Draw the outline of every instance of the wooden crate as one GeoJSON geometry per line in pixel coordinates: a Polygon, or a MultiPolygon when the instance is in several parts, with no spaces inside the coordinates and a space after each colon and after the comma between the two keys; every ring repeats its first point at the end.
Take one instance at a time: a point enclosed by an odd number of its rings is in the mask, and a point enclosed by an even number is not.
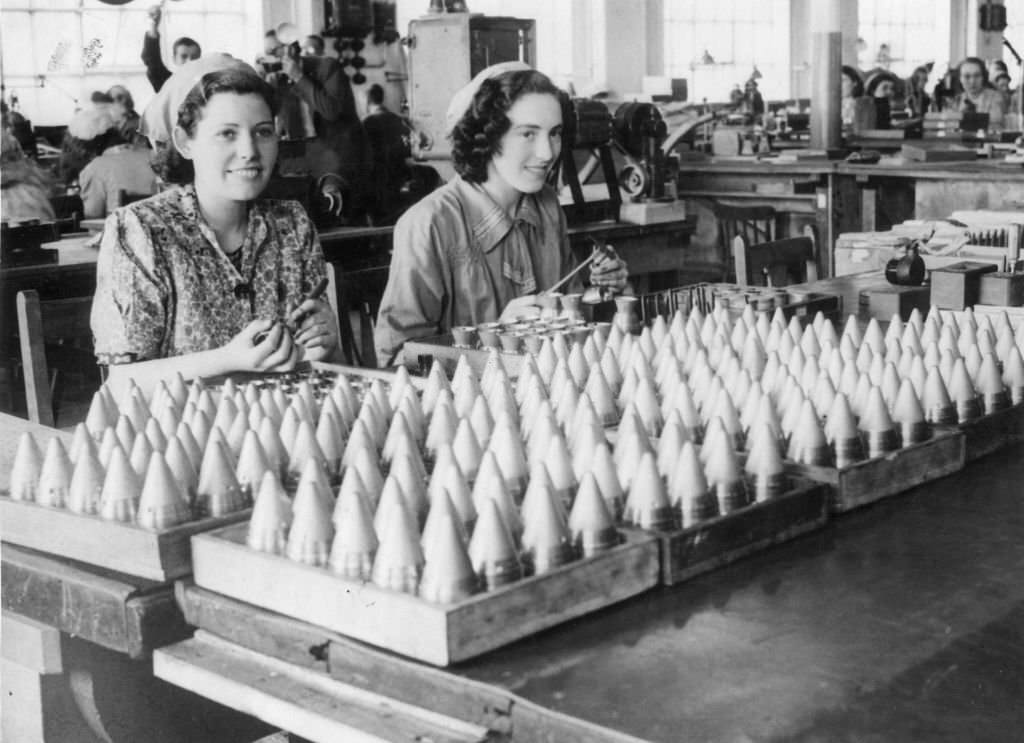
{"type": "Polygon", "coordinates": [[[673,585],[730,563],[771,546],[824,526],[828,516],[828,488],[825,484],[794,477],[793,488],[782,496],[768,501],[753,504],[740,510],[684,529],[668,532],[652,532],[658,537],[661,550],[661,580],[664,585],[673,585]]]}
{"type": "Polygon", "coordinates": [[[937,430],[928,441],[902,448],[885,456],[866,460],[841,468],[816,466],[787,462],[787,470],[792,474],[827,484],[831,487],[830,510],[834,513],[844,512],[897,494],[922,484],[956,472],[964,467],[966,460],[965,436],[961,431],[937,430]]]}
{"type": "Polygon", "coordinates": [[[970,462],[1018,442],[1024,439],[1024,404],[1019,404],[995,413],[985,415],[966,423],[939,427],[943,430],[961,432],[965,438],[966,461],[970,462]]]}
{"type": "Polygon", "coordinates": [[[197,533],[248,520],[251,511],[247,509],[224,517],[202,519],[165,530],[148,530],[132,524],[104,520],[94,515],[84,515],[61,509],[48,508],[31,502],[15,501],[4,495],[0,497],[0,540],[123,573],[160,582],[168,582],[192,573],[190,537],[197,533]]]}
{"type": "Polygon", "coordinates": [[[414,596],[342,578],[326,570],[246,547],[247,524],[238,524],[193,537],[194,579],[198,586],[441,667],[472,658],[560,623],[629,598],[657,585],[659,577],[658,540],[648,535],[628,532],[624,543],[606,553],[571,563],[544,575],[534,576],[451,605],[433,604],[414,596]]]}

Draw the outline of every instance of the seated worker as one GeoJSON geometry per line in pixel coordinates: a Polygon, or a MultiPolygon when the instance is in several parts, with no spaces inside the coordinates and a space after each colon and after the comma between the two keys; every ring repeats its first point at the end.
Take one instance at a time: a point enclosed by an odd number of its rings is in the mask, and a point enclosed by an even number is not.
{"type": "Polygon", "coordinates": [[[114,107],[108,106],[98,112],[98,128],[104,129],[88,146],[100,154],[83,167],[78,176],[78,181],[86,219],[104,217],[119,206],[119,192],[150,195],[157,191],[156,177],[150,165],[150,153],[148,149],[134,146],[131,140],[124,138],[114,107]]]}
{"type": "Polygon", "coordinates": [[[302,47],[302,51],[303,55],[313,57],[321,57],[325,55],[325,43],[323,38],[318,35],[310,35],[305,37],[302,47]]]}
{"type": "Polygon", "coordinates": [[[841,69],[841,120],[844,133],[857,133],[865,129],[873,129],[876,125],[876,114],[874,102],[871,98],[865,95],[864,84],[859,73],[854,68],[844,64],[841,69]]]}
{"type": "Polygon", "coordinates": [[[963,113],[989,114],[989,125],[992,129],[1001,127],[1006,113],[1006,104],[1000,92],[988,86],[988,73],[984,62],[976,57],[968,57],[959,65],[959,79],[964,91],[956,99],[956,109],[963,113]]]}
{"type": "Polygon", "coordinates": [[[882,71],[873,75],[866,86],[866,95],[872,98],[875,106],[876,128],[881,129],[887,129],[891,127],[891,115],[897,109],[902,110],[902,104],[898,103],[897,87],[900,81],[896,76],[887,71],[882,71]]]}
{"type": "Polygon", "coordinates": [[[764,99],[758,89],[758,83],[752,78],[747,80],[745,84],[743,97],[740,103],[739,110],[743,113],[755,117],[763,116],[765,109],[764,99]]]}
{"type": "Polygon", "coordinates": [[[325,276],[325,265],[318,238],[309,218],[298,203],[259,199],[274,170],[277,153],[273,92],[247,64],[223,54],[185,64],[166,84],[143,115],[143,129],[155,144],[164,180],[181,185],[115,211],[105,222],[97,266],[97,286],[91,318],[98,362],[109,366],[109,383],[118,397],[132,378],[147,393],[160,380],[180,372],[185,378],[222,375],[240,371],[263,372],[291,370],[301,356],[313,360],[331,359],[337,354],[339,333],[335,316],[326,300],[306,298],[325,276]]]}
{"type": "Polygon", "coordinates": [[[933,65],[929,63],[917,67],[909,78],[905,81],[906,97],[906,104],[912,118],[921,118],[930,110],[931,99],[927,92],[927,84],[933,65]]]}
{"type": "Polygon", "coordinates": [[[12,224],[30,220],[51,221],[56,219],[54,209],[49,199],[51,185],[51,179],[34,161],[26,156],[14,134],[8,127],[4,126],[0,131],[0,198],[3,220],[12,224]]]}
{"type": "MultiPolygon", "coordinates": [[[[456,177],[412,207],[397,223],[394,233],[394,250],[374,337],[379,363],[390,366],[406,340],[444,332],[455,326],[477,324],[536,312],[536,294],[556,284],[575,264],[568,240],[566,220],[554,189],[547,184],[547,176],[558,160],[562,145],[562,110],[559,91],[546,76],[517,61],[486,68],[453,98],[447,117],[456,177]]],[[[602,256],[591,265],[591,283],[619,290],[625,286],[628,271],[619,257],[602,256]]]]}
{"type": "Polygon", "coordinates": [[[1003,98],[1004,104],[1007,112],[1011,112],[1011,103],[1013,96],[1013,92],[1011,89],[1011,78],[1006,72],[1000,72],[993,78],[993,85],[995,89],[1003,98]]]}
{"type": "Polygon", "coordinates": [[[107,90],[107,94],[111,99],[119,122],[118,126],[122,136],[126,142],[134,143],[135,138],[139,128],[140,116],[134,107],[134,100],[127,88],[121,85],[114,85],[107,90]]]}
{"type": "MultiPolygon", "coordinates": [[[[147,77],[156,92],[160,91],[163,85],[172,73],[164,64],[160,48],[160,40],[159,25],[162,15],[162,5],[155,5],[148,10],[151,26],[145,33],[141,59],[146,68],[147,77]]],[[[201,58],[201,49],[199,44],[194,40],[188,37],[179,37],[172,46],[172,56],[175,66],[179,67],[190,61],[201,58]]]]}

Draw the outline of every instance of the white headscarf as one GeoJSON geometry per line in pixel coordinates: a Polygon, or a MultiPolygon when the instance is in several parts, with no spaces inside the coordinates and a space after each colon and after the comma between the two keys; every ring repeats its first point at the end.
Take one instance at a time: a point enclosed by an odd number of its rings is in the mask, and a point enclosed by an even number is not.
{"type": "Polygon", "coordinates": [[[166,145],[171,144],[173,130],[177,123],[179,108],[189,93],[202,78],[206,74],[228,69],[242,69],[257,73],[250,65],[227,54],[214,53],[189,62],[181,66],[164,84],[147,106],[142,115],[139,131],[148,137],[155,149],[160,142],[166,145]]]}
{"type": "Polygon", "coordinates": [[[453,96],[446,113],[446,132],[450,134],[461,119],[470,108],[476,94],[485,80],[492,79],[507,72],[526,71],[534,69],[521,61],[512,61],[495,64],[481,71],[466,85],[453,96]]]}

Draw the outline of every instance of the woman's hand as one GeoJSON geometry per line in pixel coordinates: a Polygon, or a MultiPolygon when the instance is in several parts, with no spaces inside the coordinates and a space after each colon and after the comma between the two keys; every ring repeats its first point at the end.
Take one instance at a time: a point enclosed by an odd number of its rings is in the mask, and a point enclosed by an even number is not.
{"type": "Polygon", "coordinates": [[[227,344],[223,348],[232,367],[240,371],[275,372],[290,371],[298,361],[298,351],[290,333],[282,323],[264,319],[257,319],[250,323],[227,344]]]}
{"type": "Polygon", "coordinates": [[[595,286],[604,287],[620,292],[626,287],[628,275],[628,269],[625,263],[614,251],[610,246],[606,246],[606,252],[602,252],[593,262],[590,267],[590,283],[595,286]]]}
{"type": "Polygon", "coordinates": [[[340,345],[340,334],[336,317],[328,302],[321,299],[307,299],[289,315],[289,322],[295,325],[295,343],[303,349],[305,358],[311,361],[331,360],[335,355],[340,345]]]}
{"type": "Polygon", "coordinates": [[[536,295],[526,295],[511,299],[503,310],[499,318],[499,322],[510,322],[519,317],[535,317],[539,315],[539,309],[536,295]]]}

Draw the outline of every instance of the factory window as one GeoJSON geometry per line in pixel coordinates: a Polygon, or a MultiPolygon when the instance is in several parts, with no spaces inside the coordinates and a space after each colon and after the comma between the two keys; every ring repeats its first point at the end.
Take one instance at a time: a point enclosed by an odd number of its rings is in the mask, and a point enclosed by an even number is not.
{"type": "Polygon", "coordinates": [[[908,77],[916,67],[931,62],[935,64],[929,84],[934,84],[949,65],[951,7],[949,0],[860,0],[858,7],[859,21],[858,63],[865,72],[879,68],[888,70],[903,78],[908,77]]]}
{"type": "Polygon", "coordinates": [[[757,71],[759,88],[766,100],[789,98],[791,77],[790,46],[790,0],[766,0],[754,3],[747,0],[717,0],[710,2],[695,0],[671,0],[664,3],[665,62],[668,76],[688,78],[690,100],[715,102],[728,101],[733,86],[741,86],[757,71]]]}
{"type": "MultiPolygon", "coordinates": [[[[113,84],[127,85],[140,112],[153,95],[140,59],[143,37],[149,22],[147,12],[151,4],[140,2],[117,6],[96,0],[4,0],[0,14],[0,42],[5,100],[17,99],[20,110],[37,125],[66,124],[75,109],[88,101],[92,90],[105,90],[113,84]]],[[[181,0],[164,5],[164,18],[161,29],[165,63],[172,68],[170,44],[183,34],[198,40],[204,52],[223,51],[249,60],[261,47],[261,15],[258,4],[239,0],[181,0]]]]}

